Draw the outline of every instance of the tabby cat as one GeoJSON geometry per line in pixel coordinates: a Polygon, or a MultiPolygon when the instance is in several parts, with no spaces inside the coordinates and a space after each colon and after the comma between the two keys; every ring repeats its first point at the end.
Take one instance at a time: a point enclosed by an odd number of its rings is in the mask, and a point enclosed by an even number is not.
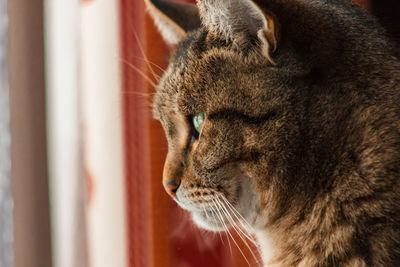
{"type": "Polygon", "coordinates": [[[394,56],[394,46],[378,23],[368,13],[348,0],[198,0],[197,5],[160,1],[146,0],[147,7],[166,41],[174,46],[168,67],[159,82],[154,99],[154,115],[162,124],[166,132],[169,148],[163,174],[163,183],[167,191],[181,207],[189,211],[195,223],[203,228],[218,232],[232,226],[244,236],[243,228],[257,239],[265,266],[400,266],[400,61],[394,56]]]}

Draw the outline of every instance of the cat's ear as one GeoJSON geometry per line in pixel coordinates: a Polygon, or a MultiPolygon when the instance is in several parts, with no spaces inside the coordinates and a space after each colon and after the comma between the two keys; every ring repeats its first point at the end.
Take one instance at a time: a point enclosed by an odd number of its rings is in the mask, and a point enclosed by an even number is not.
{"type": "Polygon", "coordinates": [[[186,36],[186,32],[200,27],[200,19],[198,9],[196,5],[187,3],[182,3],[159,0],[145,0],[146,5],[149,12],[153,18],[165,41],[170,44],[176,44],[186,36]]]}
{"type": "Polygon", "coordinates": [[[279,24],[276,18],[271,12],[261,9],[256,3],[251,0],[198,0],[198,4],[201,20],[203,24],[210,31],[215,32],[226,39],[231,41],[240,46],[246,45],[253,40],[258,39],[262,54],[273,64],[275,64],[271,57],[271,53],[277,49],[279,24]]]}

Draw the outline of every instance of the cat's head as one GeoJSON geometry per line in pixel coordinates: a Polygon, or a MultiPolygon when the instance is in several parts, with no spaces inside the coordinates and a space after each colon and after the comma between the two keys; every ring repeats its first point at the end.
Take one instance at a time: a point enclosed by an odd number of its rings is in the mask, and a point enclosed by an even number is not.
{"type": "Polygon", "coordinates": [[[224,224],[228,226],[242,216],[253,223],[258,215],[260,190],[264,191],[269,182],[256,178],[266,175],[258,172],[257,166],[262,153],[269,153],[276,150],[287,136],[284,123],[281,123],[277,115],[287,100],[281,91],[265,90],[283,86],[275,73],[273,54],[279,44],[279,23],[275,16],[267,10],[263,10],[252,1],[219,1],[199,1],[197,5],[159,1],[148,1],[147,5],[166,41],[175,46],[167,69],[160,80],[154,100],[154,115],[163,125],[168,141],[169,149],[164,168],[163,183],[168,193],[185,209],[191,211],[195,222],[206,229],[215,230],[224,229],[224,224]],[[232,218],[227,218],[226,213],[231,214],[232,218]],[[234,214],[236,208],[240,214],[234,214]]]}
{"type": "MultiPolygon", "coordinates": [[[[163,125],[169,145],[169,149],[164,168],[163,183],[168,193],[185,209],[189,210],[197,224],[210,230],[219,230],[237,221],[237,217],[242,216],[254,226],[261,227],[265,224],[266,212],[276,217],[294,189],[303,190],[296,178],[296,172],[301,170],[307,162],[302,160],[302,126],[306,111],[302,101],[306,101],[302,94],[308,94],[307,81],[311,78],[318,83],[322,74],[306,62],[312,62],[313,57],[294,50],[302,49],[306,51],[316,48],[306,46],[309,39],[318,38],[318,34],[311,32],[293,32],[298,42],[294,45],[283,39],[280,22],[280,18],[270,10],[262,8],[250,0],[199,0],[197,5],[147,0],[147,6],[166,41],[175,46],[169,64],[158,85],[154,100],[154,115],[163,125]],[[302,55],[310,60],[301,59],[302,55]]],[[[294,16],[288,12],[286,20],[291,20],[294,16]]],[[[332,36],[333,42],[341,39],[332,36]]]]}

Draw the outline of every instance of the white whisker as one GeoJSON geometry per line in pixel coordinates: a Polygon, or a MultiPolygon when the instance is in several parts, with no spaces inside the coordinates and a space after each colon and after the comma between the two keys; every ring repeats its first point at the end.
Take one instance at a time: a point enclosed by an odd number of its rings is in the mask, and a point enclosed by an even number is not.
{"type": "MultiPolygon", "coordinates": [[[[226,212],[229,216],[231,220],[235,225],[241,233],[242,234],[251,241],[254,245],[258,246],[257,242],[247,233],[242,230],[237,224],[231,216],[232,215],[241,223],[241,219],[235,214],[233,213],[231,214],[231,213],[223,203],[219,202],[220,203],[222,208],[225,209],[226,212]]],[[[230,208],[229,206],[228,208],[230,208]]]]}
{"type": "MultiPolygon", "coordinates": [[[[230,213],[223,204],[224,203],[221,203],[219,199],[216,199],[217,204],[218,203],[225,213],[232,226],[232,227],[235,231],[246,246],[250,252],[257,263],[259,263],[259,261],[257,257],[254,253],[253,250],[248,243],[245,238],[246,236],[252,243],[253,241],[253,240],[249,238],[247,234],[243,232],[243,231],[237,224],[232,217],[230,213]]],[[[257,248],[257,244],[255,242],[255,244],[257,248]]]]}
{"type": "MultiPolygon", "coordinates": [[[[238,249],[240,253],[241,253],[245,260],[248,264],[250,267],[251,265],[247,258],[243,252],[240,247],[235,240],[232,235],[229,231],[229,229],[228,229],[223,221],[223,218],[221,214],[222,221],[225,226],[227,234],[229,235],[234,243],[238,249]]],[[[217,205],[214,199],[211,199],[216,207],[217,207],[217,205]]],[[[221,212],[219,211],[221,210],[217,209],[218,212],[221,212]]]]}
{"type": "Polygon", "coordinates": [[[132,28],[132,32],[136,40],[138,46],[143,56],[146,61],[147,65],[151,72],[153,76],[154,77],[158,79],[159,79],[159,77],[154,71],[150,64],[149,64],[150,62],[147,57],[142,46],[140,42],[140,40],[137,34],[133,28],[134,27],[130,27],[132,28]]]}
{"type": "Polygon", "coordinates": [[[244,228],[247,228],[253,231],[254,233],[254,229],[253,228],[247,221],[237,210],[223,195],[220,196],[223,198],[221,198],[235,214],[241,218],[240,222],[244,228]],[[245,225],[242,224],[244,223],[245,225]]]}
{"type": "MultiPolygon", "coordinates": [[[[207,211],[205,207],[203,207],[203,210],[208,220],[210,220],[210,216],[209,216],[207,211]]],[[[218,234],[223,245],[225,245],[221,234],[220,231],[217,231],[218,234]]],[[[215,225],[217,225],[217,223],[215,218],[213,215],[212,219],[214,220],[215,225]]],[[[203,197],[201,198],[205,201],[207,200],[203,197]]]]}
{"type": "MultiPolygon", "coordinates": [[[[129,56],[140,60],[144,60],[143,61],[148,63],[159,69],[160,71],[165,72],[165,69],[164,69],[160,66],[153,62],[149,60],[147,60],[138,56],[135,56],[131,55],[133,56],[129,56]]],[[[158,78],[161,76],[157,75],[158,78]]]]}
{"type": "Polygon", "coordinates": [[[153,87],[156,87],[156,85],[152,80],[152,79],[147,76],[142,70],[134,65],[123,59],[120,60],[122,61],[134,70],[138,72],[138,73],[142,75],[142,77],[148,81],[153,87]]]}
{"type": "MultiPolygon", "coordinates": [[[[239,221],[242,226],[242,228],[246,229],[250,228],[249,229],[253,230],[252,226],[249,225],[249,224],[231,203],[228,202],[224,197],[223,195],[221,199],[229,206],[225,206],[228,208],[232,211],[232,215],[239,221]],[[239,218],[238,216],[239,214],[239,218]]],[[[255,239],[249,234],[245,232],[241,231],[256,247],[259,247],[259,245],[255,239]]]]}
{"type": "MultiPolygon", "coordinates": [[[[212,199],[211,200],[213,201],[215,209],[214,209],[212,205],[210,206],[215,215],[217,215],[216,218],[218,218],[221,223],[223,226],[226,232],[228,232],[229,231],[223,220],[222,216],[219,212],[216,205],[212,199]]],[[[232,248],[230,243],[229,236],[225,236],[227,237],[228,245],[230,250],[231,256],[233,255],[232,252],[232,248]]]]}

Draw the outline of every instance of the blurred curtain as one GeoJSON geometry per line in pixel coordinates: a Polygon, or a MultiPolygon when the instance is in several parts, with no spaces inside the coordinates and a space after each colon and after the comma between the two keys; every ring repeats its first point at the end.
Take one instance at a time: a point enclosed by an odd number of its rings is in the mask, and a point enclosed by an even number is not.
{"type": "Polygon", "coordinates": [[[97,267],[125,267],[127,263],[125,209],[125,184],[123,168],[122,123],[121,91],[119,23],[118,16],[118,1],[101,1],[95,0],[93,1],[81,1],[80,8],[80,94],[79,92],[82,132],[83,163],[86,185],[86,217],[88,253],[90,266],[97,267]]]}
{"type": "Polygon", "coordinates": [[[9,94],[7,54],[8,48],[8,25],[7,4],[7,0],[0,0],[0,266],[9,267],[13,266],[12,239],[12,207],[13,205],[11,193],[11,174],[10,125],[10,115],[9,94]]]}
{"type": "Polygon", "coordinates": [[[85,213],[84,188],[81,140],[79,81],[80,72],[79,63],[79,2],[64,0],[50,0],[45,2],[45,24],[46,66],[46,80],[48,151],[52,230],[53,266],[58,267],[83,267],[87,266],[85,235],[85,213]]]}
{"type": "MultiPolygon", "coordinates": [[[[10,98],[11,159],[11,166],[13,207],[14,267],[50,267],[52,263],[50,228],[47,159],[46,126],[45,81],[43,21],[43,0],[13,0],[8,2],[9,34],[8,51],[10,98]]],[[[1,15],[0,20],[6,19],[1,15]]]]}
{"type": "Polygon", "coordinates": [[[126,266],[126,257],[124,190],[121,127],[121,117],[118,22],[117,1],[88,1],[48,0],[45,7],[46,14],[47,107],[49,146],[49,163],[52,212],[52,237],[54,252],[54,259],[53,263],[55,267],[108,267],[112,266],[121,267],[126,266]]]}

